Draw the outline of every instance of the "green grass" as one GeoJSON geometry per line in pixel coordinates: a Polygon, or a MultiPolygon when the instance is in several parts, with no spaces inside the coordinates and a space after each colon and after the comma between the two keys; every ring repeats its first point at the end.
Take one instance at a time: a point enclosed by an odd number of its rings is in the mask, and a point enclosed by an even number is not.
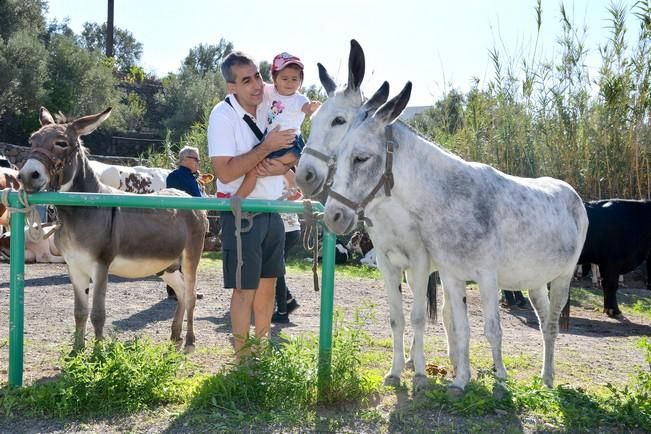
{"type": "MultiPolygon", "coordinates": [[[[571,287],[571,304],[575,306],[580,306],[586,309],[591,309],[597,311],[603,311],[603,290],[600,288],[593,288],[571,287]]],[[[624,315],[635,313],[643,316],[648,319],[651,319],[651,298],[647,297],[642,298],[632,294],[628,294],[622,291],[618,291],[617,295],[618,303],[624,315]]]]}
{"type": "Polygon", "coordinates": [[[170,344],[157,344],[146,338],[123,342],[113,339],[92,342],[83,350],[72,356],[68,356],[69,348],[64,348],[59,359],[62,374],[50,382],[40,383],[14,391],[5,390],[0,399],[4,413],[8,415],[16,411],[21,411],[31,415],[59,417],[100,414],[128,413],[157,406],[184,402],[191,396],[196,377],[189,381],[177,378],[177,374],[182,371],[186,361],[186,357],[170,344]]]}
{"type": "MultiPolygon", "coordinates": [[[[379,280],[382,278],[380,273],[377,269],[363,265],[347,264],[335,265],[335,271],[337,275],[346,278],[361,278],[379,280]]],[[[204,252],[199,267],[199,271],[218,270],[222,270],[222,256],[221,252],[204,252]]],[[[306,273],[312,271],[312,263],[302,258],[290,258],[286,263],[288,273],[306,273]]],[[[321,277],[322,270],[320,264],[317,271],[321,277]]]]}

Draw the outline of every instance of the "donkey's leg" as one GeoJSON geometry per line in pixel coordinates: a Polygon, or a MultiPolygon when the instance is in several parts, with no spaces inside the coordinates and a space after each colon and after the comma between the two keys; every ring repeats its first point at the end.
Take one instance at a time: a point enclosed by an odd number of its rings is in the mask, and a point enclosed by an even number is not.
{"type": "Polygon", "coordinates": [[[74,306],[75,328],[75,334],[73,348],[73,352],[82,349],[84,346],[86,325],[89,313],[89,296],[90,276],[79,268],[69,265],[68,267],[70,279],[72,283],[74,291],[74,306]]]}
{"type": "Polygon", "coordinates": [[[507,375],[502,356],[502,331],[500,321],[498,305],[499,301],[499,289],[497,283],[496,276],[493,274],[482,276],[478,281],[482,306],[482,310],[484,319],[484,333],[491,347],[492,355],[496,377],[500,380],[505,380],[507,375]]]}
{"type": "Polygon", "coordinates": [[[448,329],[446,329],[448,336],[448,341],[454,340],[454,345],[449,349],[451,361],[455,367],[455,377],[450,386],[451,391],[462,392],[470,379],[469,346],[470,331],[466,307],[464,300],[465,294],[465,282],[448,275],[440,269],[440,274],[444,290],[445,298],[445,304],[450,306],[444,308],[444,317],[448,315],[448,329]]]}
{"type": "Polygon", "coordinates": [[[544,344],[544,357],[543,362],[542,377],[544,384],[548,387],[553,387],[554,377],[554,362],[555,342],[559,332],[559,319],[562,311],[568,301],[569,291],[569,287],[572,275],[569,272],[564,275],[559,276],[551,282],[550,289],[549,316],[544,324],[541,323],[541,329],[543,334],[544,344]]]}
{"type": "MultiPolygon", "coordinates": [[[[198,265],[201,258],[201,249],[196,252],[187,254],[184,254],[183,265],[183,272],[185,291],[185,305],[187,322],[186,339],[186,351],[191,351],[194,349],[195,341],[195,337],[193,325],[194,311],[196,304],[196,281],[198,265]]],[[[199,246],[203,247],[203,241],[199,246]]]]}
{"type": "Polygon", "coordinates": [[[377,251],[377,263],[384,279],[384,284],[389,304],[390,312],[390,322],[392,331],[393,345],[393,356],[391,369],[384,378],[384,384],[396,387],[400,385],[400,377],[405,365],[404,346],[404,336],[405,322],[402,304],[402,295],[399,289],[402,279],[402,272],[401,268],[394,265],[389,261],[384,252],[377,251]]]}
{"type": "Polygon", "coordinates": [[[424,331],[426,323],[427,309],[428,304],[427,295],[427,290],[430,267],[429,257],[425,254],[415,251],[411,258],[411,273],[408,272],[409,282],[414,298],[411,311],[411,320],[414,337],[411,352],[415,374],[413,380],[414,390],[416,391],[424,389],[429,385],[429,381],[426,376],[425,367],[424,344],[424,331]]]}
{"type": "Polygon", "coordinates": [[[549,292],[546,284],[539,288],[529,288],[529,298],[535,312],[538,318],[540,330],[542,331],[543,324],[546,322],[549,316],[549,292]]]}
{"type": "Polygon", "coordinates": [[[171,340],[177,343],[181,343],[181,334],[186,301],[186,294],[184,280],[183,276],[180,271],[177,270],[173,272],[164,272],[162,278],[166,284],[173,288],[177,296],[177,302],[176,309],[172,323],[171,330],[171,340]]]}
{"type": "Polygon", "coordinates": [[[106,290],[108,278],[108,266],[103,264],[97,263],[93,272],[93,295],[91,315],[91,321],[93,325],[95,333],[95,338],[98,340],[103,338],[103,330],[106,316],[105,305],[106,290]]]}
{"type": "Polygon", "coordinates": [[[458,368],[457,363],[457,354],[458,352],[456,342],[452,312],[452,308],[450,302],[448,302],[448,298],[444,295],[443,300],[442,312],[443,316],[443,325],[448,345],[448,354],[452,367],[453,372],[456,373],[458,368]]]}

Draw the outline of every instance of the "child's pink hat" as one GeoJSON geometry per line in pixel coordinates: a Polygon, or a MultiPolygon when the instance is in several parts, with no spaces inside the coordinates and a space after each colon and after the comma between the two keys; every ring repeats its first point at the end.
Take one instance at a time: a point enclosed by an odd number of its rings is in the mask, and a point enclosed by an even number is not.
{"type": "Polygon", "coordinates": [[[305,67],[299,58],[290,54],[286,52],[283,52],[274,57],[273,62],[271,68],[271,72],[274,73],[279,71],[291,64],[294,64],[298,66],[302,69],[305,67]]]}

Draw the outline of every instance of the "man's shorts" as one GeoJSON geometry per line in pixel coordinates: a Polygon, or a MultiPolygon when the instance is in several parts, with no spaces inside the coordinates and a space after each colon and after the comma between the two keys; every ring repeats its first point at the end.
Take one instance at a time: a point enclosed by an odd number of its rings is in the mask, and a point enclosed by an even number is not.
{"type": "MultiPolygon", "coordinates": [[[[283,275],[284,269],[284,226],[278,213],[260,213],[253,218],[253,225],[249,231],[241,233],[241,243],[243,263],[241,270],[242,289],[258,289],[260,278],[275,278],[283,275]]],[[[232,212],[220,212],[222,240],[224,288],[236,288],[237,252],[237,245],[235,235],[235,221],[232,212]]],[[[247,219],[242,219],[242,229],[247,230],[249,225],[247,219]]]]}

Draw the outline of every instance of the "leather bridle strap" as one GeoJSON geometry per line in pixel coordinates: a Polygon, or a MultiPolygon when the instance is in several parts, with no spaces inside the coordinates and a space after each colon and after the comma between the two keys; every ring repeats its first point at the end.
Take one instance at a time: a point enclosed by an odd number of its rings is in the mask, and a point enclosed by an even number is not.
{"type": "Polygon", "coordinates": [[[365,208],[375,196],[380,189],[384,187],[385,195],[391,197],[391,190],[394,185],[394,179],[392,171],[393,155],[395,144],[393,137],[393,132],[390,124],[385,127],[386,145],[386,149],[385,170],[375,186],[369,194],[361,201],[357,203],[347,198],[333,190],[330,190],[329,195],[353,210],[360,216],[360,219],[365,219],[369,225],[373,226],[369,219],[362,216],[365,208]]]}
{"type": "MultiPolygon", "coordinates": [[[[37,147],[31,149],[28,159],[35,159],[42,163],[46,167],[49,172],[50,178],[50,185],[54,188],[59,187],[63,182],[63,168],[66,160],[73,151],[66,152],[64,158],[60,158],[50,151],[44,148],[37,147]],[[54,184],[55,178],[56,180],[56,184],[54,184]]],[[[74,151],[74,147],[69,148],[74,151]]]]}
{"type": "Polygon", "coordinates": [[[336,165],[336,160],[334,156],[329,156],[316,150],[306,146],[303,150],[302,153],[314,156],[316,158],[327,164],[328,170],[324,184],[324,190],[329,190],[329,186],[332,180],[332,178],[336,165]]]}

